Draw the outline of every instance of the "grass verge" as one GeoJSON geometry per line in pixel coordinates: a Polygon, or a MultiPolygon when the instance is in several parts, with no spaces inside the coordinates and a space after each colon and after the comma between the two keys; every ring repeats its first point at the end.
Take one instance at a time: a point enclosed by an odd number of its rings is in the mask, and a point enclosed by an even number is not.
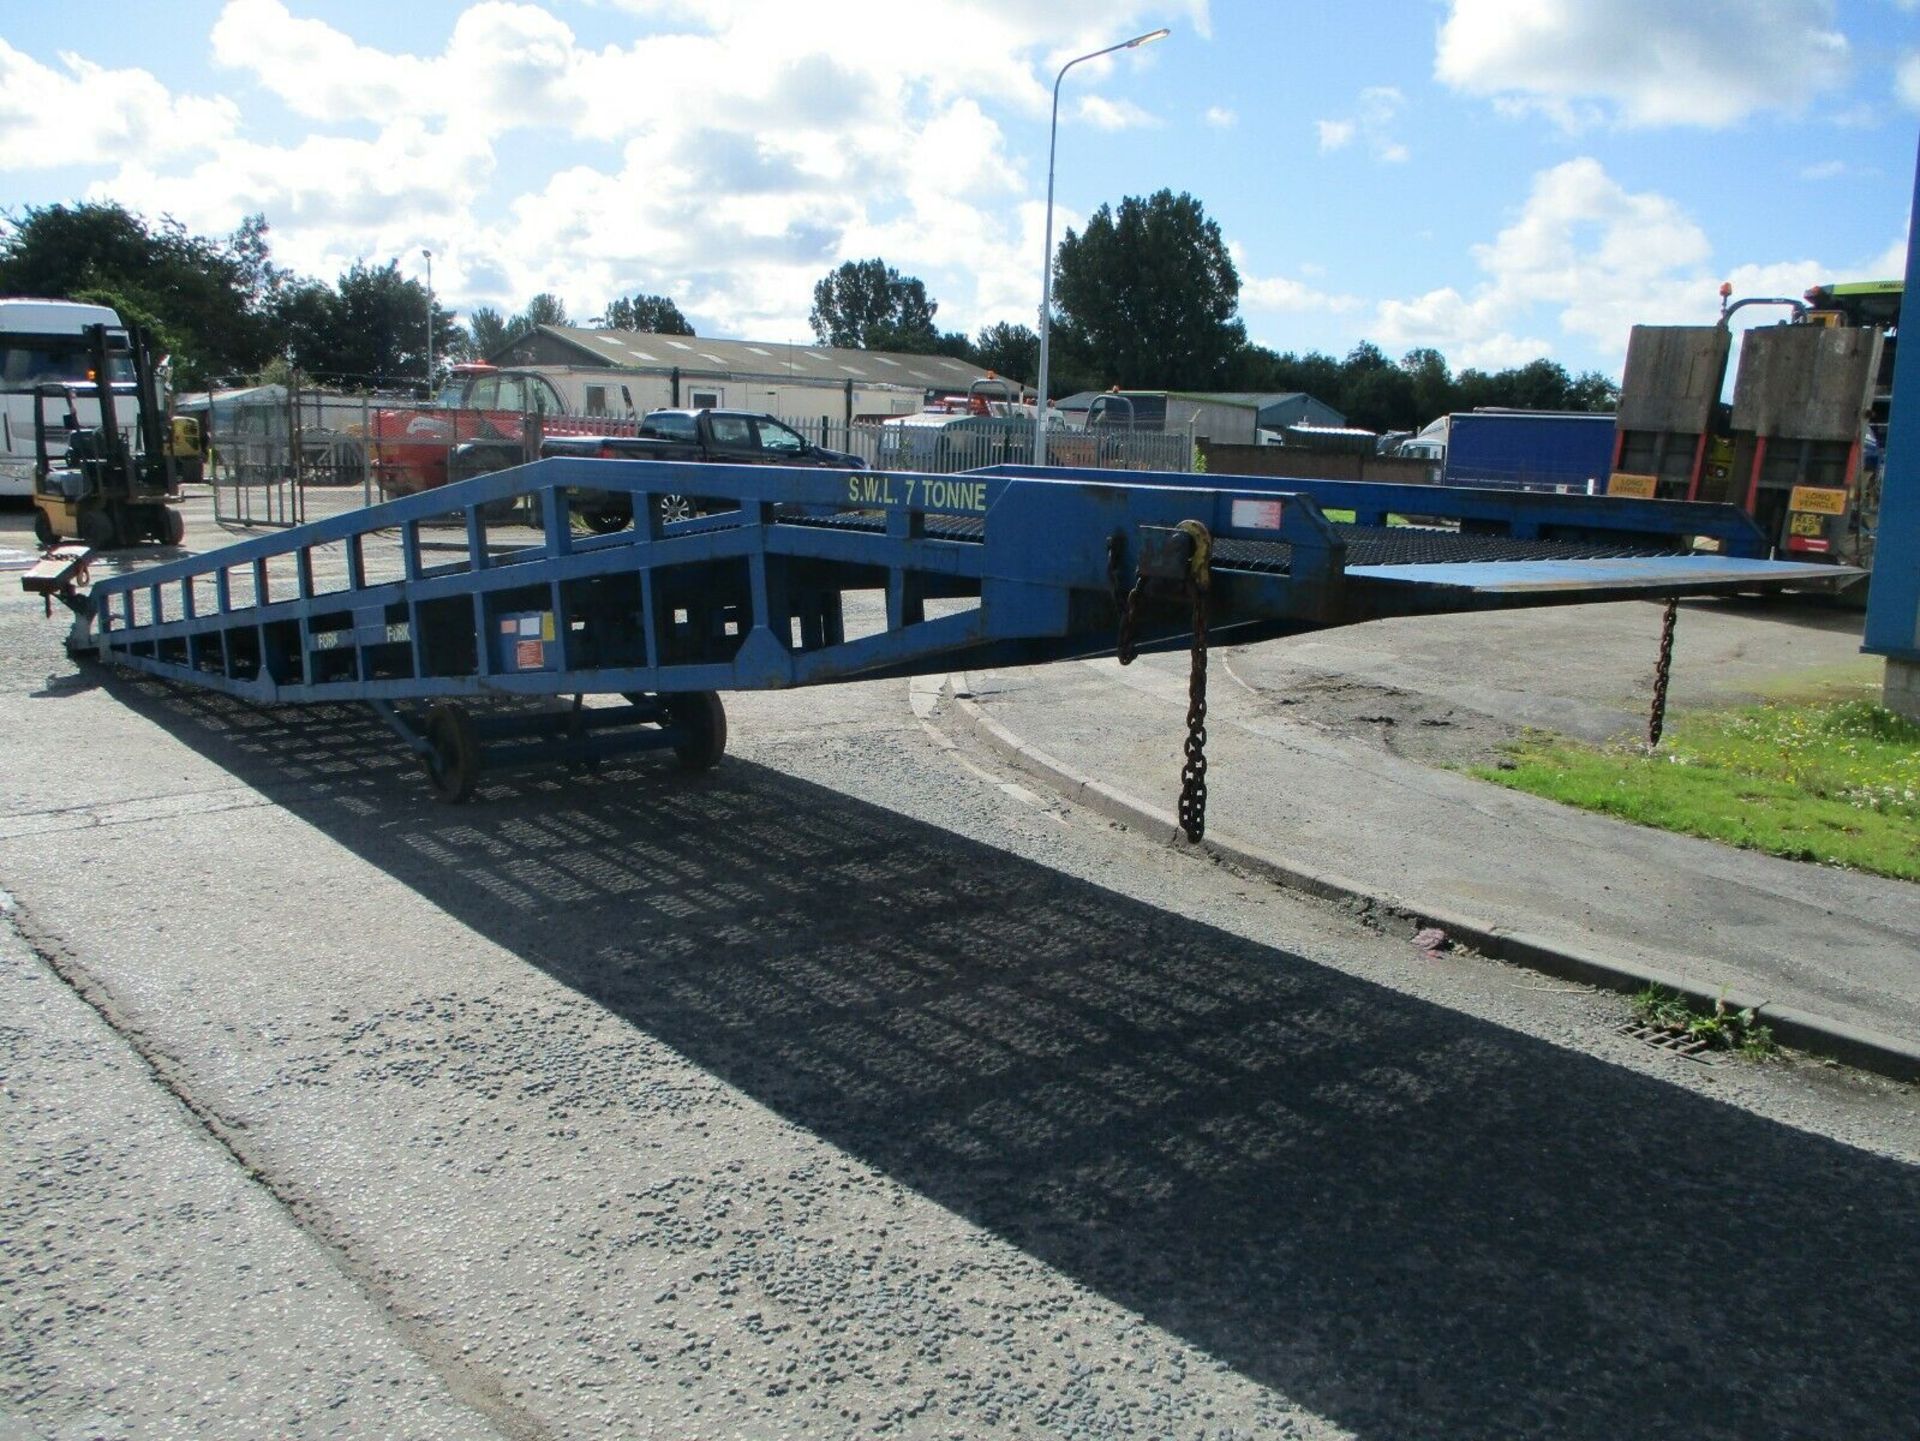
{"type": "Polygon", "coordinates": [[[1790,858],[1920,882],[1920,726],[1867,701],[1818,704],[1771,704],[1687,714],[1675,721],[1662,748],[1649,756],[1637,742],[1598,747],[1532,732],[1513,745],[1498,766],[1474,768],[1473,774],[1502,785],[1633,822],[1790,858]]]}

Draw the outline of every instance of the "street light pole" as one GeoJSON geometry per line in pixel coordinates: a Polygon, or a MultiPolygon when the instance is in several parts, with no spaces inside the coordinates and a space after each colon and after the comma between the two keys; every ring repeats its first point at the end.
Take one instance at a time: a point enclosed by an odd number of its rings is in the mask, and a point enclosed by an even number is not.
{"type": "Polygon", "coordinates": [[[423,247],[422,254],[426,263],[426,286],[427,296],[426,319],[426,390],[428,400],[433,397],[432,381],[433,363],[433,338],[434,321],[433,308],[434,304],[431,274],[432,251],[423,247]]]}
{"type": "Polygon", "coordinates": [[[1046,465],[1046,431],[1048,399],[1051,291],[1053,199],[1058,107],[1061,84],[1068,70],[1082,62],[1124,49],[1133,48],[1164,38],[1171,32],[1163,27],[1131,39],[1069,60],[1059,71],[1053,89],[1052,118],[1050,126],[1042,300],[1039,319],[1039,350],[1033,464],[1046,465]]]}

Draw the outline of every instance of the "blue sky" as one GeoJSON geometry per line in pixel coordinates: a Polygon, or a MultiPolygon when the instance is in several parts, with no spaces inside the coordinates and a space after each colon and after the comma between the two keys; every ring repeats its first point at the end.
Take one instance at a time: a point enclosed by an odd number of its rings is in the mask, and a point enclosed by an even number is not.
{"type": "Polygon", "coordinates": [[[1631,323],[1709,319],[1722,278],[1743,294],[1798,294],[1812,282],[1902,273],[1920,113],[1920,0],[1351,0],[1344,5],[1168,0],[1006,5],[992,0],[651,0],[380,4],[305,0],[107,1],[77,26],[70,5],[10,5],[0,49],[0,193],[7,206],[105,198],[215,234],[262,210],[280,262],[331,279],[357,258],[421,272],[425,247],[444,303],[515,310],[541,289],[559,293],[583,323],[620,293],[669,293],[703,334],[771,341],[804,339],[812,283],[841,260],[877,256],[926,281],[944,329],[1034,319],[1039,297],[1050,91],[1058,66],[1074,56],[1164,24],[1168,40],[1071,70],[1062,88],[1055,236],[1102,204],[1165,187],[1197,196],[1235,251],[1249,335],[1276,350],[1439,347],[1457,367],[1510,365],[1541,355],[1616,374],[1631,323]]]}

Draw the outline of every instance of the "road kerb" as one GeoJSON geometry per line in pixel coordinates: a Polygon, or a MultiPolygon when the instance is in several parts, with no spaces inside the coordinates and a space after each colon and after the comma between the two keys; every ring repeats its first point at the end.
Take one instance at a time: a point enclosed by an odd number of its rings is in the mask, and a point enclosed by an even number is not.
{"type": "Polygon", "coordinates": [[[1196,846],[1186,841],[1174,814],[1082,773],[1054,755],[1022,739],[965,695],[965,677],[949,676],[947,688],[954,712],[971,733],[1010,763],[1042,779],[1069,800],[1164,843],[1200,852],[1319,899],[1358,904],[1404,918],[1413,929],[1432,925],[1480,954],[1556,977],[1632,994],[1655,984],[1683,996],[1694,1008],[1710,1009],[1720,1002],[1737,1011],[1752,1007],[1780,1043],[1901,1081],[1920,1081],[1920,1045],[1744,993],[1702,986],[1698,981],[1658,968],[1602,956],[1558,941],[1384,893],[1339,874],[1302,867],[1233,838],[1210,835],[1196,846]]]}

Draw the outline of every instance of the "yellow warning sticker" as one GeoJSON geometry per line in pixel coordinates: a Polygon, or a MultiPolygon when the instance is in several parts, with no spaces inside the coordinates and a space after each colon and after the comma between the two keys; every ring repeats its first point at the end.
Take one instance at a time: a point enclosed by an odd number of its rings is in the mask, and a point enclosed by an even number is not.
{"type": "Polygon", "coordinates": [[[1807,512],[1825,515],[1842,515],[1846,512],[1847,492],[1843,489],[1803,486],[1794,486],[1790,494],[1788,510],[1796,512],[1807,512]]]}

